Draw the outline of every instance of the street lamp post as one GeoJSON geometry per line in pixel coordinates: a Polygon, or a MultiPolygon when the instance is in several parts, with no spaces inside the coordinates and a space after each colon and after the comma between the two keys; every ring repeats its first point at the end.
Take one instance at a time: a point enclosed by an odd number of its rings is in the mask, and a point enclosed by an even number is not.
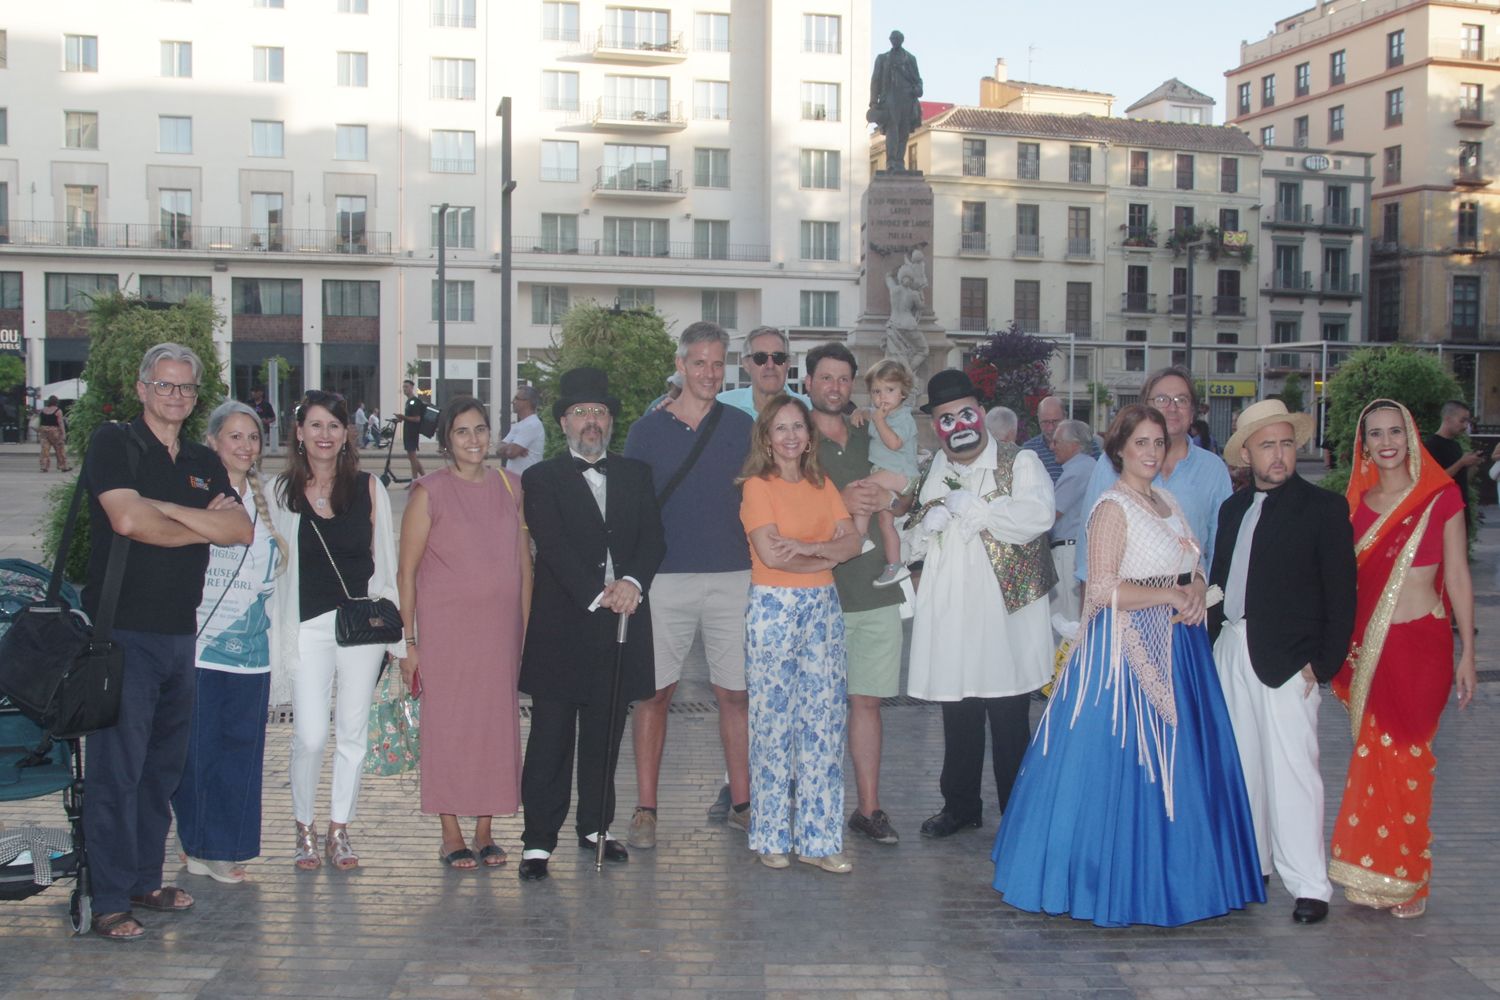
{"type": "Polygon", "coordinates": [[[446,202],[439,205],[437,289],[438,318],[437,371],[433,402],[440,411],[443,407],[445,402],[446,318],[446,215],[450,206],[446,202]]]}
{"type": "Polygon", "coordinates": [[[1193,361],[1194,297],[1194,253],[1197,248],[1209,245],[1213,240],[1206,238],[1184,244],[1187,255],[1185,312],[1186,319],[1184,353],[1185,367],[1191,374],[1193,361]]]}
{"type": "Polygon", "coordinates": [[[511,353],[512,317],[512,194],[516,186],[512,173],[512,99],[507,96],[502,98],[495,114],[501,118],[501,235],[500,264],[501,274],[500,385],[499,425],[502,437],[509,433],[512,372],[511,353]]]}

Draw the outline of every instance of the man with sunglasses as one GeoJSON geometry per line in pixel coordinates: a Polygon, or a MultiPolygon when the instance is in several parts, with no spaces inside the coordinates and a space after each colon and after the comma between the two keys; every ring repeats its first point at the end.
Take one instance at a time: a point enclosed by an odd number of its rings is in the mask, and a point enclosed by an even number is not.
{"type": "Polygon", "coordinates": [[[736,407],[755,419],[766,402],[783,391],[809,405],[807,396],[786,388],[790,362],[789,342],[785,334],[776,327],[762,326],[753,330],[747,335],[741,357],[741,364],[751,385],[721,392],[717,397],[720,402],[736,407]]]}

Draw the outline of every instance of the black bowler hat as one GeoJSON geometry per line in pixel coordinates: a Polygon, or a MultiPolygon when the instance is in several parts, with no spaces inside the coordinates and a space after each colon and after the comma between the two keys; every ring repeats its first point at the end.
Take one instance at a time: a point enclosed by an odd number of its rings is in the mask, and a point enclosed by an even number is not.
{"type": "Polygon", "coordinates": [[[612,416],[618,416],[621,400],[609,394],[608,377],[604,371],[591,367],[581,367],[563,373],[559,382],[559,397],[553,404],[553,418],[561,418],[568,409],[579,403],[601,403],[607,407],[612,416]]]}
{"type": "Polygon", "coordinates": [[[957,369],[947,369],[936,373],[928,381],[927,392],[928,401],[918,409],[925,414],[931,414],[934,408],[956,399],[971,397],[978,399],[979,395],[968,375],[964,371],[957,369]]]}

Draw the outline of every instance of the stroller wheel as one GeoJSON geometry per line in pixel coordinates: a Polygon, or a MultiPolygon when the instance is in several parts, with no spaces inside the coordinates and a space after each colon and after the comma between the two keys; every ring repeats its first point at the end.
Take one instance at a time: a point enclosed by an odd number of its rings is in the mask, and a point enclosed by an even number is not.
{"type": "Polygon", "coordinates": [[[88,893],[87,876],[80,876],[71,896],[69,911],[69,924],[74,935],[85,935],[90,930],[92,919],[91,899],[88,893]]]}

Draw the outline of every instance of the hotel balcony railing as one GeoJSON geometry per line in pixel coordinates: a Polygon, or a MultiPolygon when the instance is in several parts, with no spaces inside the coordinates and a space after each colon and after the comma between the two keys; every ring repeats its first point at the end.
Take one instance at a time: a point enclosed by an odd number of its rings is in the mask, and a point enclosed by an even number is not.
{"type": "Polygon", "coordinates": [[[1270,289],[1275,292],[1300,293],[1310,292],[1313,288],[1311,272],[1303,271],[1291,271],[1277,270],[1273,271],[1270,289]]]}
{"type": "Polygon", "coordinates": [[[561,253],[585,256],[713,260],[739,262],[768,262],[770,247],[765,245],[725,244],[696,241],[665,241],[646,239],[608,240],[595,238],[562,241],[536,236],[514,236],[512,240],[512,250],[517,253],[561,253]]]}
{"type": "Polygon", "coordinates": [[[1232,296],[1214,295],[1213,300],[1213,314],[1217,316],[1245,316],[1246,299],[1242,296],[1232,296]]]}
{"type": "Polygon", "coordinates": [[[1337,295],[1358,296],[1362,294],[1361,274],[1354,274],[1324,273],[1321,279],[1321,291],[1326,294],[1337,295]]]}
{"type": "Polygon", "coordinates": [[[961,236],[959,252],[966,255],[988,255],[990,251],[990,237],[988,232],[979,231],[977,232],[962,232],[961,236]]]}
{"type": "Polygon", "coordinates": [[[1455,122],[1460,125],[1491,125],[1491,120],[1487,118],[1483,104],[1460,104],[1455,122]]]}
{"type": "Polygon", "coordinates": [[[1132,292],[1124,292],[1121,296],[1121,311],[1128,313],[1155,313],[1157,309],[1157,297],[1156,293],[1132,292]]]}
{"type": "Polygon", "coordinates": [[[1311,205],[1300,205],[1276,203],[1272,208],[1272,215],[1265,221],[1270,225],[1289,225],[1300,226],[1313,224],[1313,211],[1311,205]]]}
{"type": "Polygon", "coordinates": [[[1066,259],[1077,260],[1094,259],[1094,242],[1091,238],[1081,237],[1067,237],[1066,259]]]}
{"type": "Polygon", "coordinates": [[[681,170],[628,168],[613,169],[602,166],[596,169],[596,180],[592,190],[599,192],[608,192],[638,194],[645,196],[664,195],[679,195],[685,193],[681,170]]]}
{"type": "MultiPolygon", "coordinates": [[[[1169,314],[1174,315],[1187,315],[1189,295],[1181,294],[1174,294],[1169,297],[1169,314]]],[[[1202,295],[1195,294],[1191,296],[1192,304],[1192,314],[1201,315],[1203,311],[1202,304],[1202,295]]]]}
{"type": "Polygon", "coordinates": [[[1486,185],[1490,183],[1491,178],[1478,166],[1461,165],[1458,170],[1455,182],[1462,185],[1486,185]]]}
{"type": "Polygon", "coordinates": [[[476,162],[474,158],[435,158],[430,159],[430,171],[434,173],[467,174],[475,173],[476,162]]]}
{"type": "Polygon", "coordinates": [[[1437,38],[1428,40],[1428,54],[1430,58],[1492,64],[1500,61],[1500,48],[1493,48],[1482,44],[1466,44],[1462,38],[1437,38]]]}
{"type": "Polygon", "coordinates": [[[431,13],[431,26],[444,27],[475,28],[476,24],[476,16],[472,14],[466,14],[455,11],[446,11],[434,7],[431,13]]]}
{"type": "Polygon", "coordinates": [[[1043,247],[1042,236],[1035,234],[1019,234],[1014,237],[1014,256],[1021,258],[1039,258],[1043,256],[1043,247]]]}
{"type": "Polygon", "coordinates": [[[1357,229],[1361,228],[1362,221],[1361,209],[1357,207],[1341,206],[1326,206],[1324,210],[1323,223],[1325,227],[1357,229]]]}
{"type": "Polygon", "coordinates": [[[687,55],[682,33],[671,34],[660,32],[625,30],[615,27],[600,28],[595,37],[594,51],[641,53],[668,55],[687,55]]]}
{"type": "Polygon", "coordinates": [[[685,127],[687,122],[683,112],[681,102],[657,101],[642,101],[633,99],[604,97],[597,100],[592,117],[593,123],[610,122],[628,123],[632,125],[666,127],[685,127]]]}
{"type": "Polygon", "coordinates": [[[10,245],[112,249],[156,249],[199,253],[260,252],[372,255],[391,255],[392,239],[390,232],[367,231],[352,233],[333,230],[203,226],[163,228],[160,224],[109,223],[92,226],[82,226],[52,221],[12,221],[9,225],[10,245]]]}

